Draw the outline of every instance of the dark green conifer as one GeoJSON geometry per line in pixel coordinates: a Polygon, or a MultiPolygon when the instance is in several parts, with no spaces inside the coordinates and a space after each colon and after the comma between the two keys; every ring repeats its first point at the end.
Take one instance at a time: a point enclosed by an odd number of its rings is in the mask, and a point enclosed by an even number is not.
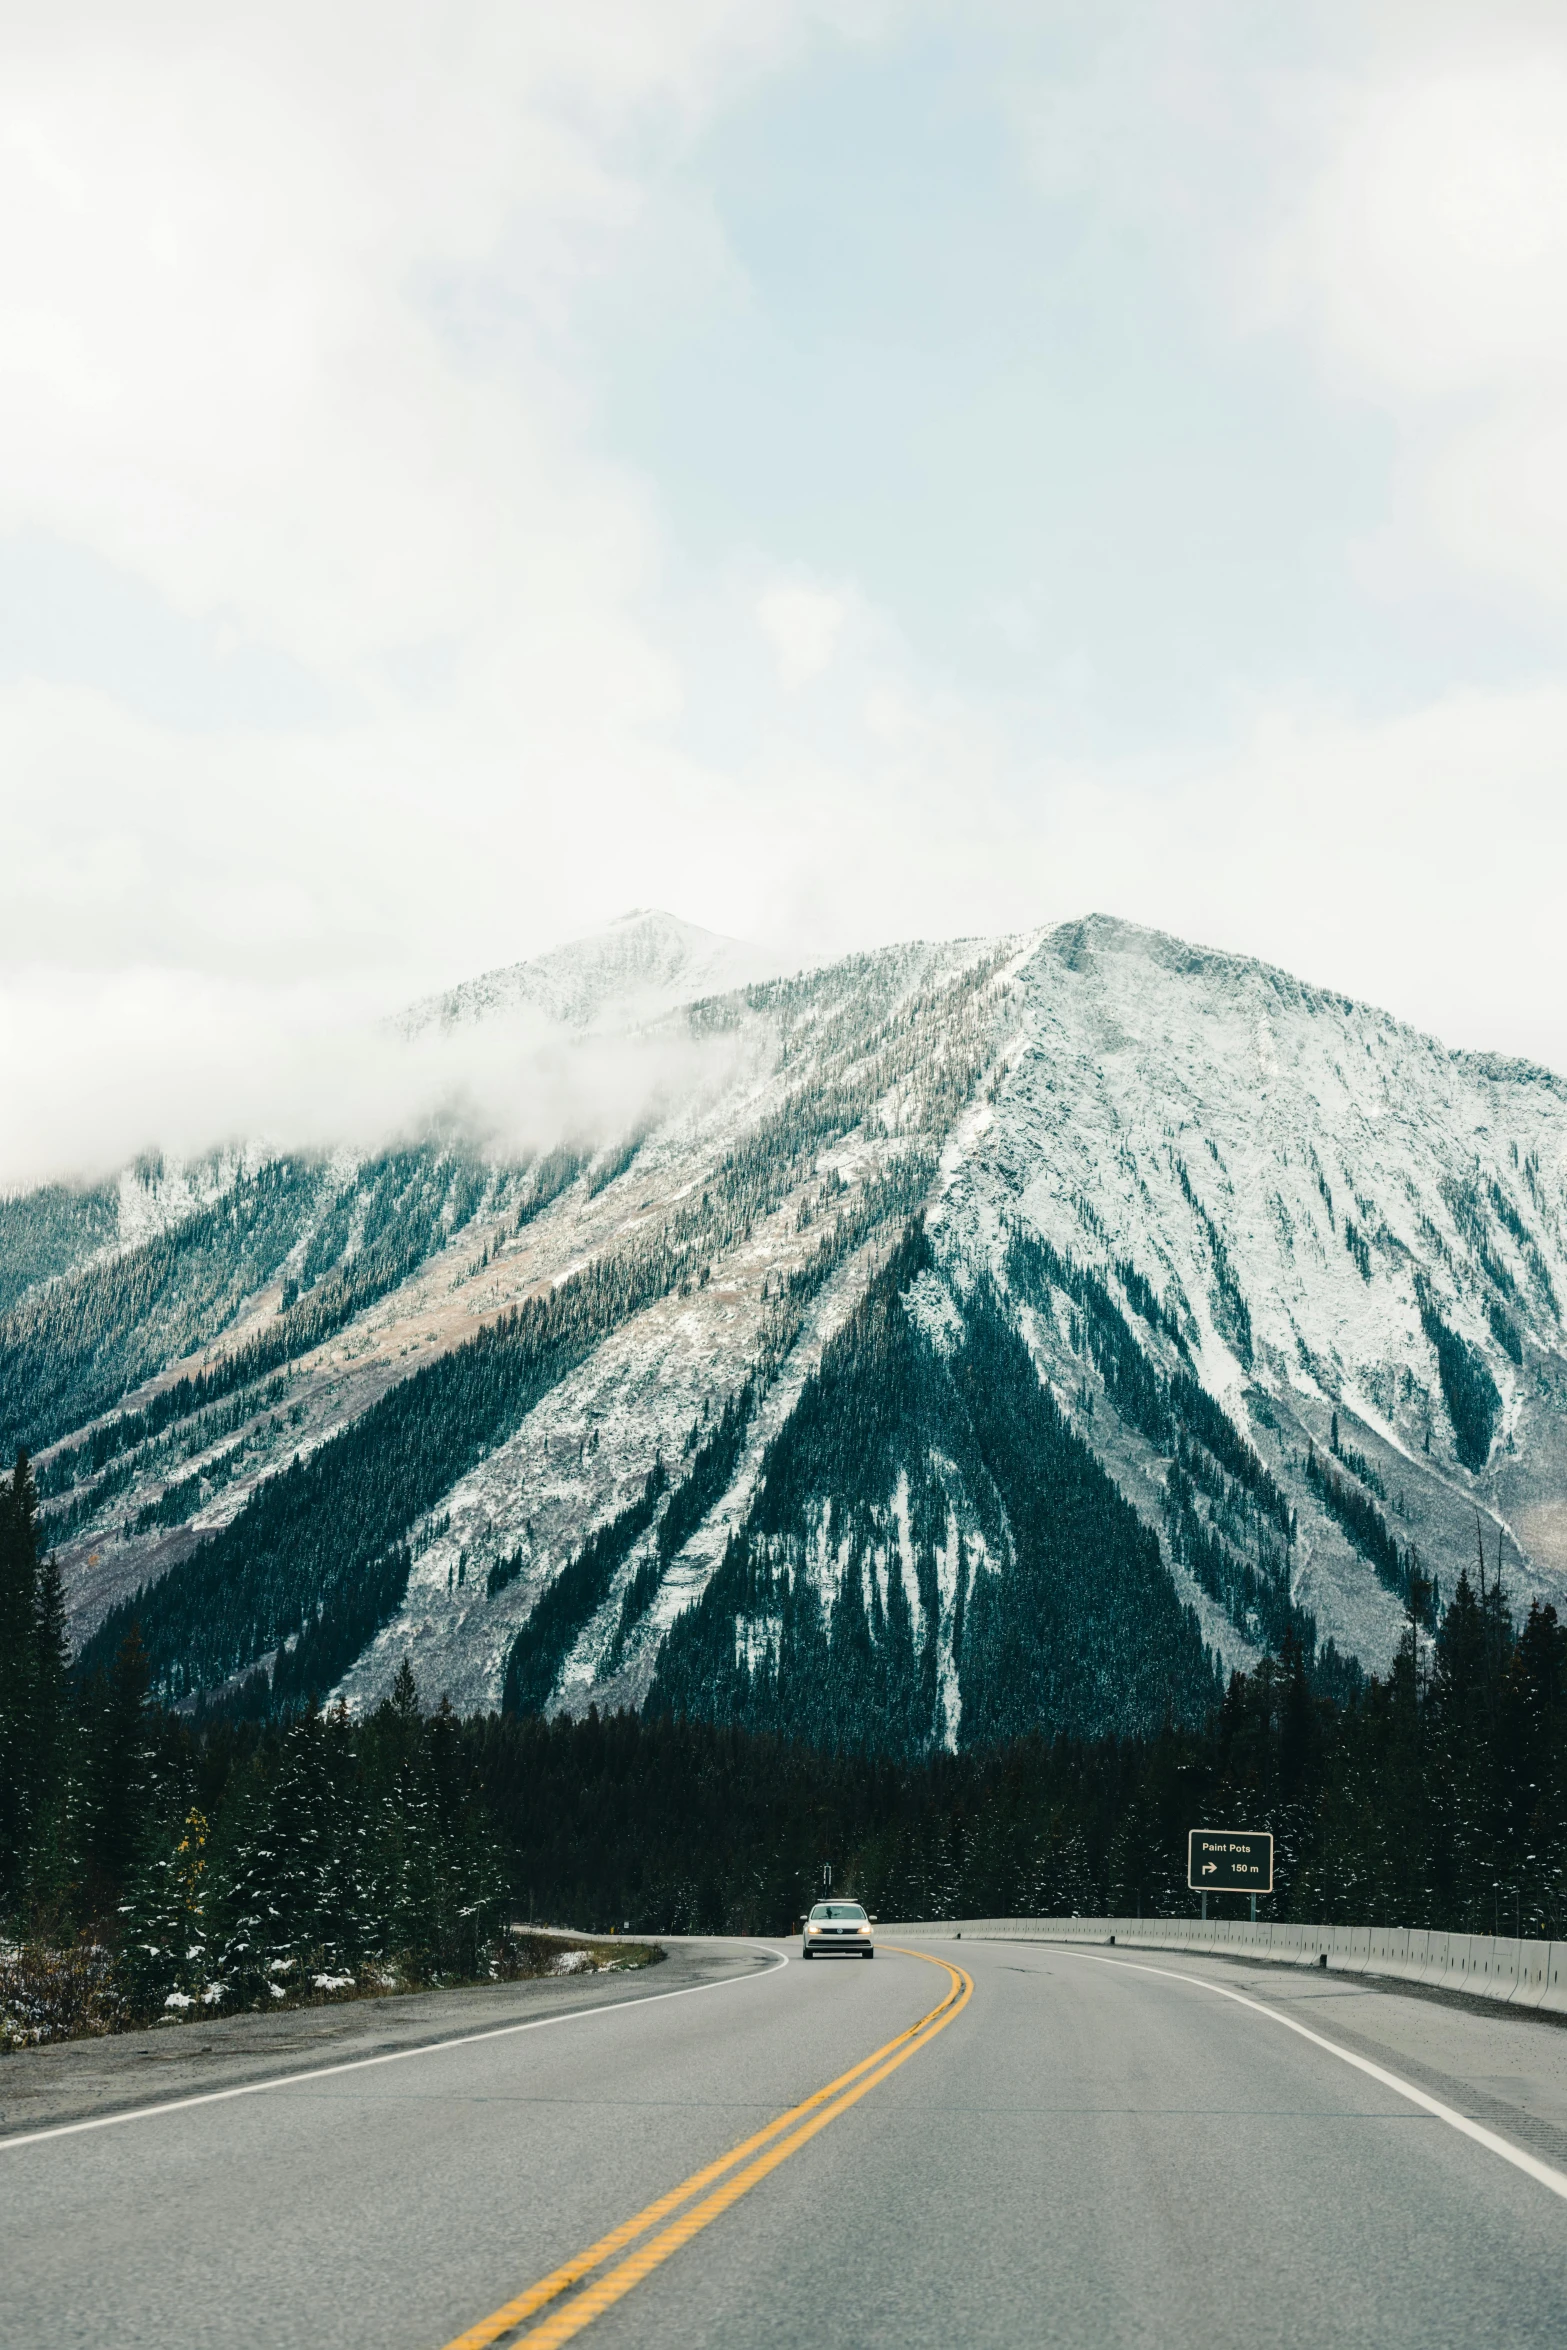
{"type": "Polygon", "coordinates": [[[149,1694],[150,1672],[137,1630],[133,1624],[122,1641],[107,1677],[99,1676],[84,1691],[83,1704],[86,1758],[83,1823],[89,1909],[99,1915],[111,1915],[142,1845],[154,1794],[155,1764],[149,1694]]]}
{"type": "Polygon", "coordinates": [[[0,1480],[0,1919],[15,1914],[23,1894],[35,1827],[38,1798],[39,1663],[36,1498],[27,1453],[19,1451],[11,1477],[0,1480]]]}

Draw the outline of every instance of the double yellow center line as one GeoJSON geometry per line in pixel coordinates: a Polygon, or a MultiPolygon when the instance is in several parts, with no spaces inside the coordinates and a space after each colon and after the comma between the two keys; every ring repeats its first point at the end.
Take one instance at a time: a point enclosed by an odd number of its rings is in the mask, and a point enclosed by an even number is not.
{"type": "Polygon", "coordinates": [[[969,2001],[974,1984],[964,1969],[919,1951],[898,1952],[940,1967],[951,1978],[947,1995],[913,2026],[642,2210],[446,2345],[446,2350],[487,2350],[545,2310],[550,2313],[522,2337],[529,2350],[570,2341],[815,2136],[943,2031],[969,2001]]]}

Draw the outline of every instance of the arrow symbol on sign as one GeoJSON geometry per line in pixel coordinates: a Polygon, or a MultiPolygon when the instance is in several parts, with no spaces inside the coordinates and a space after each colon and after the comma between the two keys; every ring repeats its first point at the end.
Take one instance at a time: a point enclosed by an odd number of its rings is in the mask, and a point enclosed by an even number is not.
{"type": "Polygon", "coordinates": [[[1210,1862],[1202,1864],[1201,1874],[1206,1875],[1217,1873],[1217,1864],[1210,1862]]]}

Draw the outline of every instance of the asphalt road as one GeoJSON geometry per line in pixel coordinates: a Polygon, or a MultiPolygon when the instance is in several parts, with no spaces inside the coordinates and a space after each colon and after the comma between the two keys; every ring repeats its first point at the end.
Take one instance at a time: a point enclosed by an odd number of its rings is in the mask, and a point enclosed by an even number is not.
{"type": "MultiPolygon", "coordinates": [[[[1459,2345],[1567,2343],[1567,2199],[1273,2018],[1285,2014],[1390,2070],[1554,2167],[1567,2172],[1567,2030],[1271,1968],[967,1941],[925,1946],[968,1971],[973,1993],[944,2028],[827,2122],[589,2324],[581,2338],[606,2350],[691,2350],[691,2345],[1062,2346],[1459,2345]],[[1266,2015],[1202,1986],[1239,1990],[1266,2015]]],[[[883,1948],[875,1964],[770,1965],[754,1945],[680,1948],[647,1977],[443,2010],[441,2025],[502,2035],[364,2065],[358,2043],[271,2052],[270,2066],[350,2065],[263,2090],[40,2139],[48,2098],[15,2109],[1,2064],[0,2339],[5,2345],[228,2346],[438,2350],[576,2252],[901,2034],[950,1992],[939,1966],[883,1948]]],[[[216,2026],[203,2081],[222,2088],[266,2076],[251,2044],[230,2059],[216,2026]]],[[[124,2079],[99,2100],[125,2107],[124,2079]]]]}

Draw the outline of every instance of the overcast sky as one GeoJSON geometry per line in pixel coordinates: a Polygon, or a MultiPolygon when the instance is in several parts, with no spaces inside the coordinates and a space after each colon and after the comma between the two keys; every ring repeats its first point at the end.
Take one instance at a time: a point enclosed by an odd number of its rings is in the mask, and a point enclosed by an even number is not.
{"type": "Polygon", "coordinates": [[[1324,5],[648,0],[107,4],[2,0],[0,51],[0,1174],[100,1146],[183,1065],[257,1052],[654,904],[813,957],[898,936],[1017,928],[1098,908],[1278,961],[1445,1036],[1567,1065],[1567,21],[1560,6],[1324,5]]]}

